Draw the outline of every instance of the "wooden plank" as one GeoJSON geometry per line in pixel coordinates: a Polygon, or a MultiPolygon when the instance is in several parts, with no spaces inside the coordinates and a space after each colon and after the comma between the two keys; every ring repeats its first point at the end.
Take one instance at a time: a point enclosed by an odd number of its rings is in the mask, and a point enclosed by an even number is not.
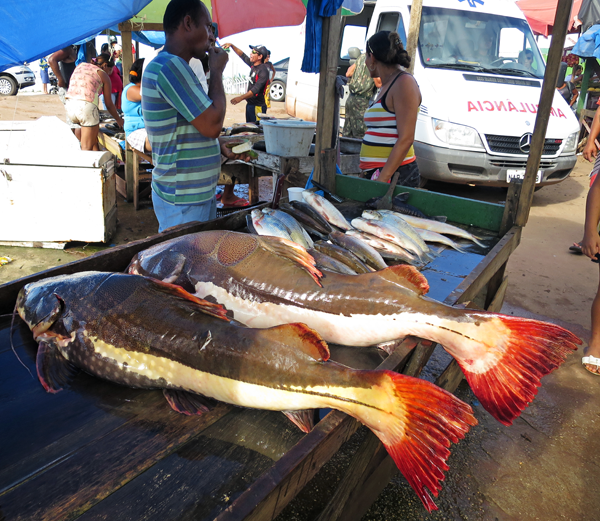
{"type": "MultiPolygon", "coordinates": [[[[305,437],[267,472],[256,481],[217,517],[215,521],[252,520],[261,521],[274,519],[316,473],[321,467],[357,429],[361,425],[358,421],[338,411],[332,411],[305,437]]],[[[388,369],[401,368],[406,361],[410,352],[416,344],[416,339],[407,337],[377,369],[388,369]]]]}
{"type": "Polygon", "coordinates": [[[127,31],[131,32],[144,31],[163,31],[163,23],[156,23],[134,22],[128,21],[118,24],[119,31],[123,32],[127,31]]]}
{"type": "Polygon", "coordinates": [[[449,305],[453,305],[457,303],[473,300],[494,274],[498,271],[499,267],[506,263],[510,255],[516,248],[520,241],[522,230],[519,226],[515,226],[496,244],[483,260],[448,297],[444,302],[449,305]]]}
{"type": "MultiPolygon", "coordinates": [[[[395,188],[394,195],[405,192],[410,194],[408,202],[417,207],[427,215],[445,215],[452,222],[497,232],[501,224],[504,209],[502,205],[431,192],[425,190],[401,186],[395,188]]],[[[364,202],[373,197],[379,197],[384,195],[387,189],[384,183],[338,174],[336,178],[336,188],[334,192],[340,196],[360,202],[364,202]]]]}
{"type": "Polygon", "coordinates": [[[549,118],[556,89],[556,84],[563,52],[564,43],[568,27],[568,23],[572,6],[573,0],[558,0],[558,2],[553,29],[552,41],[550,47],[538,109],[523,183],[520,193],[515,223],[520,226],[526,226],[533,198],[536,177],[539,167],[541,156],[543,152],[549,118]]]}
{"type": "Polygon", "coordinates": [[[522,180],[518,179],[512,179],[509,185],[502,219],[499,230],[499,236],[502,237],[514,225],[519,198],[520,187],[518,185],[522,184],[522,180]]]}
{"type": "MultiPolygon", "coordinates": [[[[323,150],[335,148],[334,137],[338,135],[339,121],[339,114],[335,114],[335,95],[335,84],[340,53],[342,20],[340,7],[334,16],[323,18],[320,63],[319,92],[317,111],[317,124],[315,140],[315,157],[319,158],[323,150]]],[[[320,162],[315,162],[314,179],[328,189],[335,192],[335,171],[322,171],[320,162]]]]}
{"type": "Polygon", "coordinates": [[[132,42],[132,35],[130,30],[124,30],[121,32],[122,42],[122,65],[123,87],[127,86],[129,83],[129,72],[133,63],[132,42]]]}

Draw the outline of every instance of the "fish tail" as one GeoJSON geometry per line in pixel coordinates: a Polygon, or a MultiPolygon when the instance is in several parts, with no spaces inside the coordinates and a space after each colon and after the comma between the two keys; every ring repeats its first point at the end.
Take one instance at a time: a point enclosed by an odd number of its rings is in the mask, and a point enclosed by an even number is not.
{"type": "Polygon", "coordinates": [[[383,371],[382,385],[390,410],[383,410],[383,418],[379,417],[375,425],[368,425],[378,437],[429,513],[437,508],[426,488],[436,497],[441,489],[441,483],[444,479],[444,472],[449,469],[446,461],[450,454],[449,448],[450,442],[457,443],[477,422],[472,413],[471,407],[451,394],[429,382],[389,371],[383,371]]]}
{"type": "Polygon", "coordinates": [[[505,331],[496,343],[500,349],[493,349],[497,354],[484,362],[485,370],[473,370],[477,364],[462,357],[457,360],[472,390],[484,408],[502,424],[509,425],[534,398],[541,384],[540,379],[559,367],[566,359],[567,355],[576,350],[582,342],[577,336],[557,325],[534,320],[502,315],[494,315],[502,324],[505,331]]]}

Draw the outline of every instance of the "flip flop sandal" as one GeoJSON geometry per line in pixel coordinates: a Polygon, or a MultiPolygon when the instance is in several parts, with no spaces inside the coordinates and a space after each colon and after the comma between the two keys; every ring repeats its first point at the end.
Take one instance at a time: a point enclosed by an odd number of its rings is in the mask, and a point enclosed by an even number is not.
{"type": "Polygon", "coordinates": [[[583,255],[582,249],[580,244],[576,243],[573,244],[573,245],[569,247],[569,251],[572,253],[580,255],[583,255]]]}
{"type": "Polygon", "coordinates": [[[581,362],[582,360],[582,364],[587,371],[597,376],[600,376],[600,373],[595,372],[590,370],[586,367],[586,363],[588,365],[595,365],[597,368],[600,367],[600,358],[595,357],[590,355],[591,356],[586,356],[582,357],[581,362]]]}

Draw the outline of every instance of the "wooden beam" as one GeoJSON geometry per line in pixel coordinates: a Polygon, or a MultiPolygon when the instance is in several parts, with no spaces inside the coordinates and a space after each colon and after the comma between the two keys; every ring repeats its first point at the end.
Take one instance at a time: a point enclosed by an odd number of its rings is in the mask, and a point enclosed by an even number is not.
{"type": "MultiPolygon", "coordinates": [[[[317,123],[315,143],[315,158],[320,158],[323,150],[335,148],[332,137],[338,133],[339,123],[339,114],[335,114],[335,85],[340,51],[342,22],[341,9],[338,9],[336,15],[323,19],[320,65],[319,93],[317,113],[317,123]]],[[[331,171],[323,170],[321,161],[315,161],[314,179],[331,191],[335,191],[335,168],[331,171]]]]}
{"type": "Polygon", "coordinates": [[[414,71],[415,61],[419,35],[422,11],[422,0],[412,0],[410,15],[410,18],[406,49],[411,60],[408,72],[412,74],[414,71]]]}
{"type": "Polygon", "coordinates": [[[543,152],[547,128],[555,92],[557,81],[573,0],[558,0],[558,4],[553,29],[552,41],[549,52],[548,61],[545,72],[541,95],[532,138],[525,176],[520,195],[515,222],[519,226],[526,226],[533,198],[536,177],[539,167],[541,156],[543,152]]]}
{"type": "Polygon", "coordinates": [[[132,42],[132,38],[131,31],[121,31],[122,43],[122,52],[123,82],[124,87],[129,84],[129,72],[133,63],[132,42]]]}
{"type": "Polygon", "coordinates": [[[119,30],[121,33],[128,30],[129,32],[140,31],[163,31],[163,23],[140,23],[128,21],[119,24],[119,30]]]}

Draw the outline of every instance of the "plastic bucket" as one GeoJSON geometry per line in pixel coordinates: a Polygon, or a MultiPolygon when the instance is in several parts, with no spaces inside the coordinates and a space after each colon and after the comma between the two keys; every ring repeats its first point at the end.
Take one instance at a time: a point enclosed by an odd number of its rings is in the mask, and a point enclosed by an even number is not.
{"type": "Polygon", "coordinates": [[[288,197],[289,201],[299,201],[303,202],[303,198],[302,193],[305,189],[301,187],[290,187],[287,189],[288,193],[288,197]]]}
{"type": "Polygon", "coordinates": [[[265,144],[267,153],[280,156],[308,156],[316,126],[315,122],[296,120],[262,120],[261,124],[263,128],[265,139],[265,144]]]}

